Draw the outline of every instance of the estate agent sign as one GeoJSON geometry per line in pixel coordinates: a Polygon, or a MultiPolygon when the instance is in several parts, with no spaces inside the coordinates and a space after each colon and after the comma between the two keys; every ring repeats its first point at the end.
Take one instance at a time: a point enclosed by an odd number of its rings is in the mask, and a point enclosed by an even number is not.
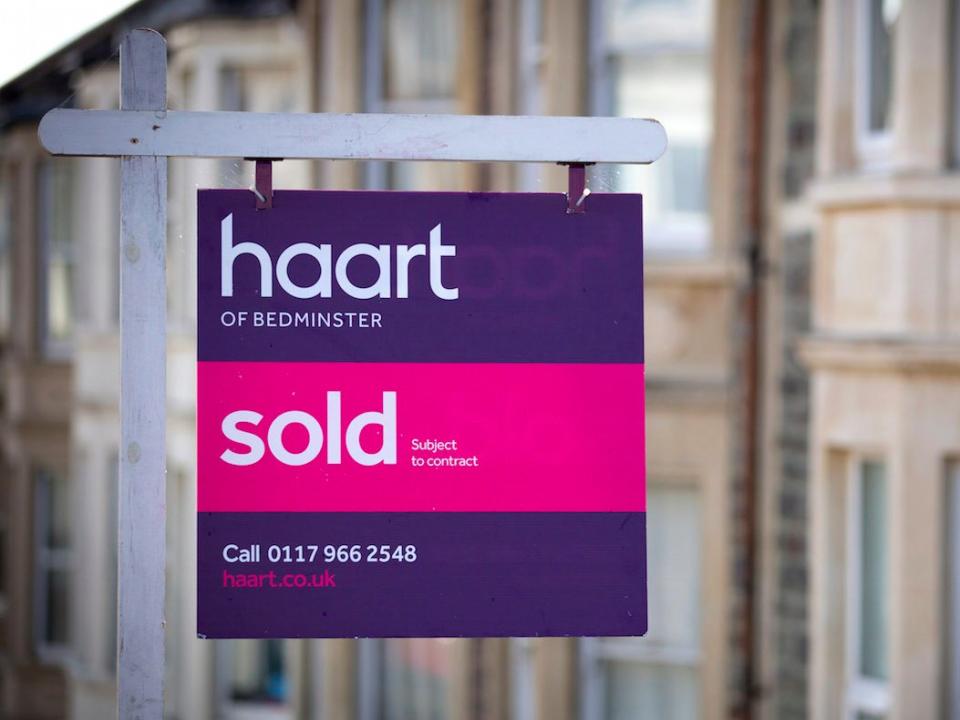
{"type": "Polygon", "coordinates": [[[640,635],[646,630],[641,198],[636,195],[592,195],[583,214],[568,214],[564,195],[541,194],[277,191],[271,209],[258,211],[249,190],[207,190],[199,193],[198,389],[199,633],[208,637],[640,635]]]}
{"type": "MultiPolygon", "coordinates": [[[[166,102],[166,44],[160,33],[140,27],[122,37],[119,110],[52,109],[39,124],[40,142],[54,155],[120,157],[121,450],[119,454],[117,703],[120,717],[163,718],[165,557],[167,157],[254,158],[266,169],[269,158],[562,163],[570,166],[569,216],[563,219],[561,196],[280,194],[277,211],[256,215],[245,192],[203,192],[200,216],[199,630],[211,636],[641,633],[645,628],[640,198],[593,197],[583,215],[585,163],[652,163],[667,149],[666,133],[656,120],[631,118],[170,111],[166,102]]],[[[270,205],[258,186],[258,203],[270,205]]]]}

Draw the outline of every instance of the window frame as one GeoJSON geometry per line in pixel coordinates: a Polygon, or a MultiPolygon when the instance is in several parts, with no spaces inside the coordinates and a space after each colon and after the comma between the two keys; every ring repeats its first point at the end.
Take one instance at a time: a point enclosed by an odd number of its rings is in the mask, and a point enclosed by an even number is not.
{"type": "Polygon", "coordinates": [[[950,104],[950,143],[948,165],[954,169],[960,167],[960,0],[950,0],[948,9],[949,19],[949,45],[950,77],[949,82],[950,104]]]}
{"type": "MultiPolygon", "coordinates": [[[[449,99],[431,98],[392,100],[386,96],[386,78],[384,70],[386,55],[384,44],[386,37],[385,25],[387,18],[385,3],[390,0],[364,0],[362,14],[363,21],[362,48],[361,96],[364,113],[441,114],[459,114],[459,99],[456,93],[449,99]]],[[[365,161],[363,165],[362,178],[364,188],[370,190],[390,190],[390,168],[403,161],[365,161]]],[[[460,12],[469,12],[468,3],[461,3],[460,12]]],[[[459,55],[454,61],[460,63],[459,55]]]]}
{"type": "MultiPolygon", "coordinates": [[[[548,94],[546,84],[545,72],[549,50],[546,42],[545,31],[546,9],[544,0],[519,0],[516,10],[517,28],[515,42],[517,65],[514,103],[518,113],[523,116],[542,116],[546,110],[545,101],[548,94]]],[[[546,166],[538,163],[518,163],[515,169],[516,189],[525,192],[543,191],[542,185],[546,166]]]]}
{"type": "Polygon", "coordinates": [[[942,717],[960,717],[960,458],[952,457],[945,462],[944,513],[944,555],[943,574],[945,585],[943,594],[944,624],[947,629],[942,656],[943,670],[942,676],[944,683],[942,696],[943,708],[942,717]]]}
{"type": "MultiPolygon", "coordinates": [[[[846,656],[844,660],[846,680],[844,691],[844,706],[843,715],[846,720],[856,720],[861,712],[888,718],[892,705],[891,679],[880,680],[862,675],[860,667],[862,588],[861,576],[862,548],[862,512],[864,469],[869,463],[877,463],[882,467],[886,486],[884,511],[888,542],[886,549],[887,583],[890,578],[890,559],[889,530],[892,517],[890,495],[889,465],[880,452],[853,452],[848,459],[846,497],[846,556],[845,579],[846,586],[845,621],[846,656]]],[[[889,628],[887,628],[887,650],[889,663],[889,628]]]]}
{"type": "Polygon", "coordinates": [[[6,343],[11,337],[13,329],[13,308],[15,304],[13,281],[15,275],[14,264],[14,248],[16,232],[14,224],[14,209],[16,202],[15,166],[12,161],[4,159],[0,161],[0,345],[6,343]]]}
{"type": "MultiPolygon", "coordinates": [[[[70,176],[68,180],[70,191],[68,210],[71,230],[73,226],[73,215],[75,168],[67,158],[49,157],[37,161],[35,218],[37,239],[36,294],[36,308],[37,348],[44,359],[52,361],[68,361],[72,355],[77,306],[76,289],[72,284],[68,289],[70,306],[69,335],[66,339],[53,338],[50,334],[49,313],[50,263],[52,256],[51,250],[53,195],[55,190],[52,184],[53,173],[58,172],[57,165],[69,170],[70,176]]],[[[64,257],[75,275],[77,268],[77,244],[71,239],[64,257]]]]}
{"type": "MultiPolygon", "coordinates": [[[[356,697],[357,701],[357,710],[356,717],[360,720],[382,720],[384,716],[384,705],[390,685],[387,681],[386,665],[387,661],[387,643],[391,641],[405,642],[409,641],[444,642],[454,643],[465,642],[464,638],[429,637],[425,638],[398,637],[396,638],[367,638],[358,640],[356,697]]],[[[457,716],[458,708],[456,704],[459,700],[454,686],[457,670],[456,648],[452,645],[447,650],[449,657],[447,696],[447,715],[457,716]]]]}
{"type": "Polygon", "coordinates": [[[217,671],[216,679],[218,704],[218,717],[228,720],[292,720],[294,716],[293,686],[290,682],[291,678],[290,653],[291,648],[289,639],[277,638],[247,638],[243,641],[257,643],[257,653],[266,648],[267,642],[276,641],[280,643],[280,651],[283,655],[284,668],[287,684],[286,697],[280,700],[259,697],[239,699],[233,697],[234,667],[234,660],[238,639],[234,639],[217,641],[216,659],[217,671]]]}
{"type": "MultiPolygon", "coordinates": [[[[702,689],[705,667],[704,639],[701,635],[699,648],[684,648],[675,646],[644,644],[641,638],[607,638],[585,637],[580,639],[579,672],[581,686],[579,716],[583,720],[601,720],[608,716],[606,704],[602,691],[602,663],[611,661],[642,664],[649,667],[693,670],[698,676],[699,701],[701,708],[703,700],[702,689]]],[[[649,499],[650,490],[684,490],[694,492],[699,506],[701,525],[706,499],[703,487],[698,482],[666,481],[647,485],[649,499]]],[[[706,581],[706,557],[704,536],[701,532],[697,546],[700,559],[699,576],[701,593],[706,581]]]]}
{"type": "MultiPolygon", "coordinates": [[[[855,148],[861,169],[868,171],[881,171],[890,167],[894,128],[894,118],[891,113],[887,127],[882,130],[871,130],[870,125],[870,109],[872,98],[872,69],[871,59],[873,38],[871,31],[872,7],[873,0],[857,0],[855,10],[855,50],[856,56],[854,64],[855,86],[854,106],[855,140],[855,148]]],[[[890,79],[891,108],[895,106],[896,82],[896,34],[890,39],[893,46],[890,79]]]]}
{"type": "MultiPolygon", "coordinates": [[[[588,9],[589,112],[594,115],[612,115],[616,113],[616,69],[621,58],[646,59],[701,53],[706,55],[706,65],[710,78],[705,85],[710,88],[707,103],[710,118],[702,145],[706,161],[705,183],[707,204],[702,213],[692,213],[663,208],[662,217],[645,220],[644,253],[658,258],[673,259],[681,258],[702,259],[709,257],[713,249],[714,238],[711,203],[711,172],[715,139],[714,135],[713,68],[710,51],[715,41],[712,20],[716,11],[714,0],[692,0],[676,8],[668,4],[639,9],[633,25],[650,28],[643,39],[629,43],[618,43],[607,33],[607,11],[616,0],[593,0],[588,9]],[[690,18],[699,18],[703,15],[707,37],[702,44],[683,37],[670,37],[664,33],[674,26],[691,26],[690,18]]],[[[651,171],[651,182],[657,185],[670,181],[667,172],[672,172],[672,158],[668,153],[651,171]]],[[[616,165],[592,169],[594,184],[601,187],[610,183],[611,172],[616,172],[616,165]]],[[[676,141],[691,147],[702,146],[695,132],[676,141]]],[[[651,193],[663,198],[665,191],[658,189],[651,193]]]]}
{"type": "Polygon", "coordinates": [[[538,647],[538,639],[530,637],[515,637],[509,639],[510,687],[510,694],[509,701],[512,720],[535,720],[538,716],[538,704],[536,674],[538,647]]]}
{"type": "Polygon", "coordinates": [[[49,548],[47,539],[52,520],[47,511],[50,505],[48,501],[52,483],[57,480],[57,473],[43,467],[36,467],[31,472],[33,494],[33,601],[32,606],[33,618],[34,646],[37,656],[42,662],[52,664],[65,664],[71,659],[72,615],[69,597],[74,580],[72,570],[72,546],[69,537],[66,548],[49,548]],[[49,574],[53,571],[63,571],[68,578],[67,596],[67,637],[63,643],[51,643],[46,640],[48,627],[46,621],[48,606],[49,574]]]}

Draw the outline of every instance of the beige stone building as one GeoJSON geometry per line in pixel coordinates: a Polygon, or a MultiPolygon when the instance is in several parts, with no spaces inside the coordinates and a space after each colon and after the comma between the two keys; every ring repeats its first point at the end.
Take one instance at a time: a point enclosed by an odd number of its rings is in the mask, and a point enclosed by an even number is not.
{"type": "MultiPolygon", "coordinates": [[[[953,0],[358,0],[142,0],[0,89],[0,717],[99,719],[115,713],[115,588],[118,416],[117,161],[49,158],[37,144],[36,123],[51,106],[116,107],[118,78],[116,42],[126,27],[157,26],[169,39],[169,106],[205,110],[609,114],[658,117],[668,129],[670,150],[655,166],[593,168],[592,190],[645,192],[650,635],[643,639],[458,639],[331,641],[202,641],[195,638],[195,190],[202,187],[249,187],[252,168],[242,161],[172,160],[169,184],[167,715],[171,718],[358,720],[578,720],[733,717],[914,720],[960,717],[960,186],[955,176],[960,134],[957,107],[958,8],[953,0]]],[[[276,187],[564,191],[564,170],[552,166],[286,162],[275,164],[276,187]]]]}

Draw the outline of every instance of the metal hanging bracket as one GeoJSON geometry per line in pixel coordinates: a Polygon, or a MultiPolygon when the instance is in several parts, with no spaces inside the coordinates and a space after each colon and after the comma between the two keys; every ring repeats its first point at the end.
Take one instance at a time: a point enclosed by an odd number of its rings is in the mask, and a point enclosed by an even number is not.
{"type": "Polygon", "coordinates": [[[560,163],[568,166],[568,171],[567,214],[581,214],[586,211],[585,200],[591,191],[586,186],[586,166],[594,163],[560,163]]]}
{"type": "Polygon", "coordinates": [[[251,160],[255,162],[255,172],[254,185],[250,188],[256,198],[256,210],[271,209],[273,206],[273,189],[272,166],[273,162],[282,160],[282,158],[244,158],[247,160],[251,160]]]}

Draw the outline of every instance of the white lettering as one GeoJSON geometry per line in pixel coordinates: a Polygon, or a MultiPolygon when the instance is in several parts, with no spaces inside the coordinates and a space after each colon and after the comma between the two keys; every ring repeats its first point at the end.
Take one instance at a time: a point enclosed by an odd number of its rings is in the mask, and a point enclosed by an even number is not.
{"type": "Polygon", "coordinates": [[[457,288],[445,289],[442,279],[442,257],[452,257],[456,255],[456,246],[442,246],[441,224],[437,224],[430,232],[430,279],[431,289],[438,298],[446,300],[454,300],[458,298],[459,292],[457,288]]]}
{"type": "Polygon", "coordinates": [[[282,413],[272,422],[268,432],[268,445],[274,456],[282,463],[292,466],[300,466],[309,463],[319,455],[323,444],[323,431],[318,421],[308,413],[301,411],[294,410],[282,413]],[[308,442],[306,448],[298,453],[292,453],[285,447],[282,436],[285,429],[293,423],[299,424],[307,430],[308,436],[308,442]]]}
{"type": "Polygon", "coordinates": [[[260,284],[262,297],[272,297],[272,264],[270,256],[264,248],[258,244],[251,242],[244,242],[233,246],[233,232],[232,213],[223,219],[221,223],[221,296],[226,297],[233,297],[233,267],[237,257],[243,254],[250,254],[258,259],[260,266],[260,284]]]}
{"type": "MultiPolygon", "coordinates": [[[[267,449],[281,463],[294,467],[308,464],[320,456],[324,443],[324,431],[317,419],[309,413],[301,410],[292,410],[281,413],[269,424],[266,444],[257,434],[237,428],[243,422],[257,427],[263,419],[263,414],[250,410],[237,410],[227,414],[220,427],[227,440],[246,446],[247,452],[236,452],[227,448],[219,457],[226,463],[238,466],[251,466],[263,458],[267,449]],[[302,426],[307,432],[307,444],[303,450],[292,452],[283,441],[284,431],[293,423],[302,426]]],[[[347,426],[345,437],[346,450],[351,459],[361,465],[370,466],[381,464],[392,465],[397,463],[397,400],[395,391],[384,391],[382,395],[382,411],[363,412],[354,417],[347,426]],[[364,429],[371,426],[380,426],[380,447],[371,453],[361,446],[360,439],[364,429]]],[[[334,465],[342,463],[342,401],[340,391],[329,391],[326,398],[327,422],[327,463],[334,465]]]]}
{"type": "Polygon", "coordinates": [[[358,299],[369,299],[375,297],[390,298],[390,245],[375,246],[363,242],[347,247],[337,260],[336,265],[336,278],[339,286],[346,294],[358,299]],[[349,279],[347,269],[351,260],[360,255],[364,255],[373,258],[378,263],[378,276],[376,281],[368,287],[360,287],[356,285],[349,279]]]}
{"type": "Polygon", "coordinates": [[[348,452],[353,459],[361,465],[370,466],[380,463],[389,464],[396,464],[396,392],[383,392],[383,404],[384,408],[382,413],[369,412],[359,415],[349,424],[346,434],[346,443],[348,452]],[[383,428],[381,448],[375,453],[368,453],[361,447],[360,436],[363,429],[369,425],[379,425],[383,428]]]}
{"type": "MultiPolygon", "coordinates": [[[[390,298],[392,287],[392,245],[360,243],[347,246],[334,261],[332,245],[301,242],[286,247],[278,257],[275,271],[278,284],[285,293],[298,299],[332,298],[334,278],[342,293],[357,299],[390,298]],[[309,256],[317,262],[319,272],[316,280],[308,285],[300,285],[290,278],[290,264],[299,256],[309,256]],[[377,265],[376,279],[368,286],[357,285],[350,279],[348,269],[352,261],[361,255],[372,259],[377,265]]],[[[409,271],[411,262],[418,257],[428,257],[430,288],[436,297],[446,300],[458,299],[460,289],[445,287],[443,280],[443,258],[456,256],[456,245],[443,245],[441,224],[437,224],[429,233],[429,246],[423,243],[410,246],[403,244],[396,246],[396,297],[409,298],[409,271]]],[[[233,231],[233,217],[231,213],[221,220],[221,297],[234,297],[234,272],[237,259],[243,255],[251,255],[259,264],[259,293],[261,297],[272,297],[274,270],[272,258],[267,250],[258,243],[250,241],[234,244],[233,231]]],[[[227,326],[244,324],[241,317],[234,318],[224,315],[220,321],[227,326]]]]}
{"type": "Polygon", "coordinates": [[[224,418],[221,427],[224,436],[233,442],[247,446],[249,451],[245,453],[238,453],[232,450],[225,450],[220,457],[226,462],[233,465],[244,466],[255,464],[263,457],[265,450],[263,441],[253,433],[241,430],[237,427],[241,423],[247,423],[257,426],[262,419],[262,415],[252,411],[239,410],[231,413],[224,418]]]}
{"type": "Polygon", "coordinates": [[[330,269],[331,261],[331,249],[329,245],[318,246],[308,243],[297,243],[286,248],[279,257],[276,271],[279,284],[291,296],[299,298],[311,298],[319,295],[325,298],[331,297],[332,289],[332,282],[330,269]],[[289,278],[288,267],[293,258],[299,255],[308,255],[316,259],[320,268],[320,274],[317,280],[311,285],[304,287],[298,286],[289,278]]]}

